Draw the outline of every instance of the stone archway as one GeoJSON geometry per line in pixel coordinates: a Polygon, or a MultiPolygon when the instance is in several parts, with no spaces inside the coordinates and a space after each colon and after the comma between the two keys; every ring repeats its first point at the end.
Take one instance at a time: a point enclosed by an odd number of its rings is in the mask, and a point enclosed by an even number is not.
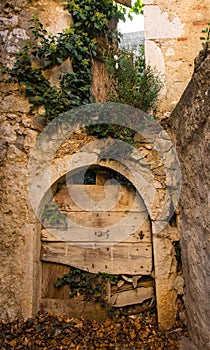
{"type": "Polygon", "coordinates": [[[124,284],[122,288],[110,287],[107,298],[113,307],[119,307],[141,303],[147,300],[154,302],[154,269],[152,248],[151,225],[146,208],[140,196],[130,182],[120,175],[121,181],[120,189],[116,183],[104,184],[109,178],[113,178],[115,172],[108,167],[97,166],[96,179],[89,184],[78,183],[78,175],[77,171],[71,178],[68,173],[68,185],[64,185],[59,191],[55,190],[61,187],[62,179],[53,185],[55,192],[54,199],[61,211],[69,220],[52,221],[46,215],[43,225],[41,238],[42,282],[42,294],[40,303],[44,309],[51,310],[71,316],[82,316],[100,318],[103,311],[98,308],[96,313],[94,312],[96,305],[91,303],[87,304],[77,298],[70,300],[68,293],[63,295],[52,287],[59,273],[65,273],[68,266],[92,273],[103,273],[123,276],[120,282],[124,284]],[[82,207],[89,205],[90,200],[94,200],[95,207],[89,211],[83,210],[78,204],[78,200],[82,207]],[[104,197],[108,198],[109,210],[105,210],[104,197]],[[87,195],[81,198],[84,190],[87,195]],[[81,234],[81,230],[85,230],[86,234],[81,234]],[[103,208],[100,208],[103,201],[103,208]]]}
{"type": "MultiPolygon", "coordinates": [[[[155,231],[156,226],[151,219],[151,222],[148,221],[145,227],[146,231],[150,225],[151,242],[145,242],[148,247],[152,247],[153,262],[147,265],[147,271],[143,273],[145,262],[142,266],[139,259],[139,269],[132,269],[129,256],[127,254],[127,261],[131,267],[131,271],[125,270],[126,273],[130,273],[134,275],[153,274],[155,281],[155,289],[157,310],[159,323],[162,328],[170,328],[175,322],[177,315],[177,307],[176,303],[177,297],[177,292],[175,287],[177,275],[176,268],[177,264],[174,249],[172,242],[178,240],[178,230],[177,225],[166,225],[159,235],[155,231]],[[154,272],[151,271],[154,266],[154,272]]],[[[72,163],[72,156],[67,155],[63,157],[55,159],[51,168],[51,185],[45,193],[44,197],[40,198],[39,209],[40,215],[45,205],[54,196],[59,180],[67,175],[70,167],[74,173],[78,168],[78,164],[84,166],[89,166],[93,164],[107,168],[119,173],[128,179],[137,189],[138,185],[138,180],[133,178],[129,171],[129,167],[125,167],[132,161],[136,163],[136,159],[131,159],[123,164],[117,161],[111,160],[100,160],[97,152],[89,151],[86,149],[75,154],[75,161],[72,163]]],[[[58,242],[58,239],[52,239],[45,229],[42,233],[42,241],[41,260],[50,264],[56,263],[58,277],[67,271],[65,265],[71,265],[70,255],[74,255],[78,260],[78,256],[81,256],[81,263],[76,264],[74,259],[73,264],[79,267],[91,270],[91,261],[94,255],[90,256],[89,263],[87,263],[87,255],[81,255],[81,247],[74,249],[64,242],[58,242]],[[83,264],[86,258],[86,265],[83,264]],[[59,267],[58,263],[63,264],[59,267]]],[[[148,188],[155,184],[153,177],[149,168],[144,164],[143,168],[145,184],[138,189],[144,202],[148,203],[147,193],[148,188]]],[[[45,291],[42,295],[42,299],[41,306],[45,308],[57,309],[58,313],[66,309],[67,304],[72,310],[72,304],[61,301],[61,308],[57,299],[55,308],[55,301],[47,302],[48,295],[54,295],[51,287],[50,294],[46,294],[46,288],[44,287],[45,291]]],[[[161,205],[161,201],[158,201],[158,196],[164,192],[164,188],[154,186],[155,190],[154,196],[156,205],[161,205]]],[[[103,269],[101,262],[98,254],[94,261],[92,269],[95,272],[103,269]]],[[[47,285],[48,289],[50,281],[49,275],[52,265],[45,266],[43,272],[46,277],[47,285]]],[[[62,296],[56,291],[58,299],[63,300],[65,292],[62,296]]],[[[111,256],[110,254],[103,266],[108,266],[107,260],[111,261],[111,256]]],[[[108,272],[114,273],[114,269],[107,268],[108,272]]],[[[57,233],[53,230],[53,234],[56,238],[57,233]]],[[[138,257],[138,250],[136,250],[136,257],[138,257]]],[[[115,269],[116,273],[120,271],[115,269]]],[[[64,202],[65,205],[65,198],[63,198],[64,202]]]]}

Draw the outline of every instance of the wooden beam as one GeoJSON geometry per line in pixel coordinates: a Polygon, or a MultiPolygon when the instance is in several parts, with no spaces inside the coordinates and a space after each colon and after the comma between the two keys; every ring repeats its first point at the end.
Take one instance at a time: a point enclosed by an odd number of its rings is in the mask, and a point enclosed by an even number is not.
{"type": "Polygon", "coordinates": [[[117,307],[122,307],[135,304],[140,304],[145,301],[150,299],[154,299],[154,289],[153,287],[143,288],[145,287],[141,287],[139,288],[133,289],[114,294],[111,298],[110,302],[112,306],[117,307]]]}
{"type": "Polygon", "coordinates": [[[134,244],[128,243],[122,243],[107,247],[94,249],[88,248],[82,248],[82,242],[79,247],[65,242],[64,243],[56,242],[49,243],[43,241],[41,251],[41,260],[51,262],[72,266],[94,273],[101,272],[106,272],[110,274],[149,275],[151,274],[152,268],[152,247],[151,243],[138,243],[134,244]]]}
{"type": "Polygon", "coordinates": [[[109,185],[105,186],[99,185],[68,185],[61,189],[54,197],[54,199],[57,203],[60,209],[66,211],[80,211],[82,210],[79,204],[83,207],[89,207],[89,201],[92,200],[95,205],[95,211],[97,211],[97,208],[103,200],[110,199],[110,203],[107,201],[107,205],[113,203],[114,206],[109,210],[114,211],[126,211],[130,210],[135,211],[146,211],[144,203],[141,197],[131,188],[127,186],[123,186],[109,185]]]}
{"type": "MultiPolygon", "coordinates": [[[[42,241],[51,242],[59,242],[65,241],[70,243],[72,241],[71,240],[67,238],[70,237],[70,233],[67,229],[60,227],[54,227],[48,226],[46,225],[45,229],[42,229],[42,233],[41,238],[42,241]]],[[[151,243],[151,233],[150,224],[149,220],[146,220],[140,228],[133,232],[126,238],[122,241],[125,243],[136,243],[140,242],[145,243],[151,243]]],[[[80,237],[82,227],[78,227],[73,229],[74,235],[74,237],[80,237]]],[[[88,232],[87,234],[87,238],[86,242],[88,242],[88,232]]],[[[126,228],[126,226],[124,226],[124,231],[126,228]]],[[[78,243],[79,242],[79,238],[77,238],[78,243]]],[[[116,230],[118,230],[117,227],[116,230]]],[[[83,242],[84,244],[84,239],[83,242]]]]}

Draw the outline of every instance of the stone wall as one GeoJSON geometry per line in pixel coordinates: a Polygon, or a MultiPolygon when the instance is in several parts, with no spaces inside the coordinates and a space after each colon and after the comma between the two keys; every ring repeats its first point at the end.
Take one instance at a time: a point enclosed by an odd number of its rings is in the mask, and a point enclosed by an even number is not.
{"type": "Polygon", "coordinates": [[[210,107],[210,49],[205,49],[195,61],[195,68],[192,78],[175,110],[174,110],[170,119],[170,125],[173,131],[182,169],[182,189],[180,205],[181,217],[181,238],[182,254],[185,282],[185,302],[190,336],[199,349],[210,350],[210,250],[210,243],[209,239],[210,235],[209,224],[210,194],[209,190],[210,186],[209,176],[210,170],[209,153],[210,107]]]}
{"type": "Polygon", "coordinates": [[[200,36],[204,35],[200,32],[206,28],[207,24],[210,20],[209,16],[210,12],[210,4],[208,0],[198,1],[187,0],[183,1],[153,0],[144,0],[145,36],[145,50],[147,63],[155,67],[162,75],[164,83],[164,87],[161,94],[160,113],[161,118],[167,117],[174,108],[179,100],[186,86],[189,81],[193,71],[193,61],[197,54],[201,48],[200,36]]]}
{"type": "MultiPolygon", "coordinates": [[[[39,284],[40,278],[40,261],[39,256],[40,246],[39,226],[29,202],[27,182],[29,154],[35,143],[37,135],[41,128],[35,114],[29,113],[29,103],[23,96],[23,92],[18,85],[1,83],[0,89],[1,93],[1,183],[2,195],[1,244],[0,285],[1,294],[0,299],[0,309],[1,319],[10,320],[16,318],[26,318],[33,314],[37,311],[40,288],[39,284]]],[[[15,55],[26,39],[30,38],[29,21],[33,14],[38,14],[48,30],[56,32],[61,30],[67,26],[70,19],[59,0],[53,1],[24,1],[20,0],[8,2],[3,0],[0,5],[1,10],[0,25],[1,53],[1,66],[12,66],[15,55]]]]}
{"type": "MultiPolygon", "coordinates": [[[[3,139],[1,145],[1,162],[2,167],[1,178],[3,192],[1,246],[1,250],[0,313],[2,319],[9,320],[16,318],[27,318],[34,314],[39,307],[41,284],[40,239],[41,228],[31,207],[28,190],[28,159],[37,137],[43,126],[39,122],[36,115],[29,112],[29,105],[18,85],[1,83],[2,104],[1,108],[2,132],[3,139]]],[[[11,66],[14,61],[14,55],[22,45],[24,40],[30,36],[29,25],[28,21],[34,13],[38,14],[47,29],[54,33],[63,30],[70,19],[63,10],[62,3],[58,0],[23,1],[17,0],[10,3],[6,1],[1,2],[1,23],[0,34],[2,42],[1,49],[1,58],[2,64],[11,66]]],[[[169,328],[175,323],[177,307],[176,263],[173,241],[179,239],[177,226],[173,227],[169,224],[161,234],[154,236],[153,244],[156,251],[154,264],[156,271],[156,287],[159,321],[162,328],[169,328]]],[[[153,152],[150,144],[142,142],[140,149],[143,158],[150,167],[154,176],[154,187],[157,193],[154,203],[153,222],[153,230],[155,234],[155,216],[161,203],[165,201],[165,191],[168,182],[161,183],[161,178],[165,179],[165,169],[162,165],[160,157],[153,152]]],[[[103,76],[101,72],[102,68],[95,62],[95,75],[101,79],[94,78],[93,90],[97,100],[103,99],[102,94],[103,76]]],[[[74,153],[78,142],[77,137],[73,142],[74,153]]],[[[164,140],[165,146],[169,140],[166,137],[164,140]]],[[[167,149],[170,155],[171,147],[167,149]]]]}

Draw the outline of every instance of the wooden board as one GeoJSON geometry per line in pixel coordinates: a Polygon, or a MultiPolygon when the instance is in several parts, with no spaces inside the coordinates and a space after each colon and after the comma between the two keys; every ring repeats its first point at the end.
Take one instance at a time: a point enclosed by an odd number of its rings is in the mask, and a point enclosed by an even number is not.
{"type": "Polygon", "coordinates": [[[141,287],[139,288],[133,289],[114,294],[112,297],[110,301],[112,306],[117,307],[121,307],[136,304],[140,304],[145,301],[154,298],[154,289],[153,287],[143,288],[145,287],[141,287]]]}
{"type": "Polygon", "coordinates": [[[132,5],[132,1],[130,0],[116,0],[116,2],[128,7],[131,7],[132,5]]]}
{"type": "Polygon", "coordinates": [[[69,267],[67,266],[51,263],[46,262],[42,262],[42,293],[41,291],[42,298],[64,299],[69,299],[69,288],[68,286],[64,286],[60,288],[56,288],[55,285],[57,281],[57,279],[63,277],[63,275],[69,272],[69,267]]]}
{"type": "Polygon", "coordinates": [[[53,243],[43,242],[41,250],[41,260],[51,262],[72,266],[94,273],[101,272],[106,272],[110,274],[125,274],[134,275],[138,274],[147,275],[151,274],[152,268],[152,247],[151,243],[138,243],[134,244],[130,243],[120,243],[109,247],[92,249],[90,248],[82,248],[81,245],[78,247],[68,243],[61,243],[51,242],[53,243]]]}
{"type": "Polygon", "coordinates": [[[84,301],[81,296],[63,300],[62,299],[44,298],[40,299],[40,309],[44,311],[50,312],[58,316],[70,318],[78,318],[78,319],[82,318],[94,320],[103,321],[107,318],[107,309],[102,307],[99,303],[89,302],[84,301]]]}
{"type": "Polygon", "coordinates": [[[69,185],[62,188],[56,195],[55,193],[54,199],[60,207],[61,211],[64,210],[65,212],[70,211],[82,211],[86,208],[90,208],[90,201],[93,201],[91,205],[91,211],[100,211],[96,208],[99,208],[102,201],[106,200],[106,205],[104,204],[105,208],[108,208],[104,211],[123,211],[132,211],[139,212],[146,211],[144,203],[141,197],[131,187],[125,186],[107,185],[109,186],[95,185],[69,185]]]}
{"type": "Polygon", "coordinates": [[[149,218],[143,201],[133,188],[128,186],[104,185],[104,178],[100,178],[99,184],[93,185],[79,185],[75,184],[66,186],[59,191],[54,197],[60,209],[66,216],[64,222],[56,227],[45,221],[41,239],[42,239],[41,260],[48,262],[52,262],[72,266],[95,273],[100,271],[112,274],[149,275],[152,270],[152,255],[151,230],[149,218]]]}
{"type": "MultiPolygon", "coordinates": [[[[41,238],[42,241],[54,242],[58,242],[64,240],[68,242],[70,242],[68,231],[69,230],[64,228],[66,227],[50,227],[50,225],[46,225],[46,229],[42,229],[42,233],[41,238]]],[[[143,224],[136,230],[126,237],[123,241],[124,242],[129,242],[133,243],[142,242],[142,243],[151,242],[151,231],[150,224],[149,220],[145,220],[143,224]]],[[[73,232],[74,232],[75,242],[78,243],[80,242],[79,238],[81,233],[81,227],[76,227],[78,228],[72,228],[73,232]]],[[[125,232],[126,228],[126,227],[122,228],[125,232]]],[[[87,238],[86,242],[87,240],[88,242],[88,236],[87,238]]],[[[70,231],[72,229],[70,228],[69,228],[70,231]]]]}
{"type": "MultiPolygon", "coordinates": [[[[112,225],[116,224],[122,220],[123,219],[128,218],[129,221],[128,224],[132,222],[135,226],[139,226],[138,223],[144,222],[147,218],[147,213],[145,212],[129,212],[131,213],[125,212],[94,212],[80,211],[82,212],[76,211],[77,212],[72,211],[66,213],[69,220],[65,220],[66,222],[68,221],[68,226],[70,226],[71,222],[81,226],[80,228],[81,230],[81,227],[92,227],[99,228],[108,227],[112,225]]],[[[46,228],[49,227],[53,227],[55,226],[49,223],[46,219],[43,223],[46,228]]]]}

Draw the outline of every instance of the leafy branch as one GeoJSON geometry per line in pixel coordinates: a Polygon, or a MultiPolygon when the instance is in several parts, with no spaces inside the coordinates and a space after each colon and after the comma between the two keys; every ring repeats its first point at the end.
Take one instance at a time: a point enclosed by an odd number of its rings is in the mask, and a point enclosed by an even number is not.
{"type": "Polygon", "coordinates": [[[66,274],[61,278],[57,279],[56,286],[57,288],[61,287],[67,284],[70,290],[70,298],[79,295],[83,295],[85,301],[99,302],[103,307],[106,306],[107,302],[106,297],[107,299],[107,286],[108,280],[116,284],[119,280],[119,276],[117,276],[99,272],[95,274],[88,272],[72,267],[71,266],[70,272],[66,274]]]}
{"type": "Polygon", "coordinates": [[[31,104],[31,111],[38,110],[40,106],[44,108],[42,115],[49,122],[61,113],[78,106],[93,102],[94,98],[91,93],[92,81],[92,63],[93,59],[96,55],[97,45],[97,38],[101,36],[105,37],[111,44],[114,40],[116,35],[109,29],[109,21],[113,18],[124,18],[112,0],[107,0],[102,2],[98,0],[65,0],[65,9],[67,9],[73,18],[73,22],[62,32],[56,35],[48,34],[36,15],[31,20],[31,28],[33,36],[33,40],[26,43],[16,56],[16,60],[13,68],[7,71],[10,77],[8,81],[16,82],[24,87],[26,96],[31,104]],[[68,60],[70,68],[67,72],[60,75],[58,79],[58,84],[52,86],[45,73],[48,70],[61,65],[68,60]]]}

